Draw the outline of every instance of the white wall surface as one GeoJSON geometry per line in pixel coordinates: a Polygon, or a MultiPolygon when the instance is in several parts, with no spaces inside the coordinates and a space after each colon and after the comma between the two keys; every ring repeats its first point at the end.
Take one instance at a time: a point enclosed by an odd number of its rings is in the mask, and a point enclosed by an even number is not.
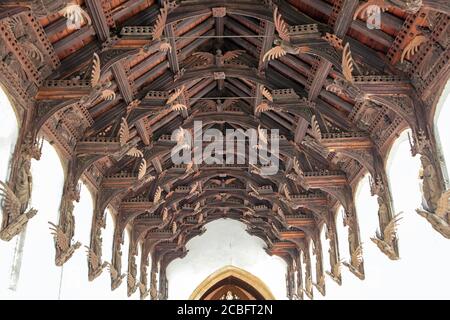
{"type": "Polygon", "coordinates": [[[245,230],[246,226],[241,222],[229,219],[222,219],[206,224],[207,231],[201,236],[195,238],[188,242],[187,247],[189,251],[185,259],[177,259],[169,265],[167,272],[169,283],[169,299],[187,299],[201,282],[208,276],[224,266],[231,265],[246,270],[261,279],[268,287],[277,299],[286,299],[286,288],[285,283],[286,263],[280,258],[275,256],[271,257],[264,250],[265,244],[260,238],[249,235],[245,230]]]}

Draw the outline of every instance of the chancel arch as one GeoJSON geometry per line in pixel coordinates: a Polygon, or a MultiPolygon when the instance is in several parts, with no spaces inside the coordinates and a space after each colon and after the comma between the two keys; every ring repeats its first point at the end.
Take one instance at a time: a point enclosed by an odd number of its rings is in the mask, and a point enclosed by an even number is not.
{"type": "Polygon", "coordinates": [[[211,274],[206,279],[202,281],[190,296],[189,299],[194,300],[273,300],[275,299],[270,290],[259,278],[244,270],[233,266],[226,266],[211,274]]]}
{"type": "MultiPolygon", "coordinates": [[[[206,225],[205,233],[189,241],[187,245],[188,252],[185,258],[174,260],[168,267],[167,272],[169,283],[169,299],[185,299],[189,298],[198,299],[203,295],[205,291],[191,296],[200,283],[216,271],[226,266],[231,265],[235,268],[243,269],[257,277],[266,284],[276,299],[284,299],[286,264],[279,258],[275,256],[271,257],[264,251],[264,244],[261,239],[247,234],[243,223],[228,219],[219,219],[206,225]],[[223,248],[220,252],[216,251],[217,248],[223,248]]],[[[221,280],[230,274],[224,271],[220,276],[221,280]]]]}

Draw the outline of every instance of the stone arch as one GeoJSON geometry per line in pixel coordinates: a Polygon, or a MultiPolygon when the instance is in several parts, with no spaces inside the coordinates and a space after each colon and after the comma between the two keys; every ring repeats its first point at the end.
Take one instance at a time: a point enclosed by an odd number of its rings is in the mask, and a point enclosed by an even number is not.
{"type": "Polygon", "coordinates": [[[201,300],[208,295],[209,291],[214,288],[214,286],[222,281],[235,278],[239,280],[238,283],[242,282],[248,285],[255,292],[260,295],[259,299],[268,300],[273,300],[275,299],[269,288],[259,278],[252,274],[240,268],[229,265],[222,268],[218,270],[209,276],[201,283],[198,286],[194,291],[189,298],[189,300],[201,300]]]}

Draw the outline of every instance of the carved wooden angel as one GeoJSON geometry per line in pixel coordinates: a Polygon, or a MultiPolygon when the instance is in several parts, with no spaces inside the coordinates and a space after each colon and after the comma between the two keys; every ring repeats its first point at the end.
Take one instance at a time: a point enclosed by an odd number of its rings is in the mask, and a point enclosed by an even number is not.
{"type": "Polygon", "coordinates": [[[213,100],[201,100],[197,105],[205,111],[216,110],[217,112],[221,112],[225,111],[230,107],[236,104],[239,100],[237,99],[226,99],[222,101],[219,99],[215,101],[213,100]]]}
{"type": "Polygon", "coordinates": [[[223,55],[221,50],[217,50],[215,55],[207,52],[197,52],[193,54],[193,57],[196,58],[197,64],[196,62],[195,66],[222,66],[226,63],[230,63],[241,55],[246,51],[242,50],[236,50],[225,52],[223,55]]]}
{"type": "Polygon", "coordinates": [[[446,238],[450,240],[450,225],[449,220],[450,208],[450,204],[449,200],[450,196],[450,189],[442,193],[437,204],[437,207],[434,213],[421,209],[417,209],[416,212],[427,220],[431,224],[433,228],[446,238]]]}
{"type": "Polygon", "coordinates": [[[391,220],[385,228],[382,236],[377,230],[375,237],[371,237],[371,241],[373,241],[383,253],[384,253],[392,260],[398,260],[399,258],[397,253],[395,249],[394,241],[396,240],[396,230],[399,222],[402,218],[400,216],[401,213],[399,213],[391,219],[391,220]]]}
{"type": "Polygon", "coordinates": [[[92,89],[88,97],[83,97],[80,102],[85,103],[90,100],[96,100],[99,96],[103,100],[107,100],[111,101],[116,99],[116,93],[111,89],[112,85],[112,82],[108,80],[103,77],[101,67],[101,61],[99,56],[96,52],[94,55],[92,64],[91,79],[91,87],[92,89]]]}
{"type": "Polygon", "coordinates": [[[336,54],[334,52],[327,50],[335,45],[336,41],[330,41],[330,36],[318,37],[315,39],[305,40],[305,43],[293,44],[291,40],[292,35],[291,30],[287,23],[284,20],[277,7],[275,7],[273,17],[276,30],[278,34],[278,38],[274,40],[275,47],[266,52],[263,57],[263,61],[269,61],[278,59],[288,54],[297,55],[302,53],[317,56],[326,59],[336,67],[339,68],[340,64],[336,54]]]}

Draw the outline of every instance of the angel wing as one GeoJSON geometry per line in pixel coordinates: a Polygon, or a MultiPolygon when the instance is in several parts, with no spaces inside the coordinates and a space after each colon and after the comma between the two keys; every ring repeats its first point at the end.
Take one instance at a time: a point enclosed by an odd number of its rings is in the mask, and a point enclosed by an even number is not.
{"type": "Polygon", "coordinates": [[[148,295],[146,285],[145,285],[141,282],[140,281],[138,285],[141,292],[144,293],[145,296],[148,295]]]}
{"type": "Polygon", "coordinates": [[[359,267],[363,261],[362,248],[362,247],[360,244],[351,255],[351,261],[355,263],[354,267],[359,268],[359,267]]]}
{"type": "Polygon", "coordinates": [[[122,119],[119,131],[119,141],[121,146],[125,145],[130,139],[130,132],[129,127],[127,121],[123,116],[122,119]]]}
{"type": "Polygon", "coordinates": [[[215,184],[219,186],[221,185],[222,181],[219,179],[213,179],[209,180],[210,182],[215,184]]]}
{"type": "Polygon", "coordinates": [[[258,129],[258,134],[260,141],[265,142],[263,143],[268,144],[268,138],[266,132],[264,131],[263,130],[259,124],[258,129]]]}
{"type": "Polygon", "coordinates": [[[169,97],[166,103],[168,105],[169,105],[176,101],[177,98],[184,92],[186,88],[184,84],[182,87],[175,90],[169,97]]]}
{"type": "Polygon", "coordinates": [[[129,156],[139,158],[137,157],[142,157],[144,156],[142,151],[141,151],[135,147],[132,147],[126,154],[129,156]]]}
{"type": "Polygon", "coordinates": [[[353,82],[353,77],[352,73],[354,69],[354,62],[351,54],[350,45],[348,42],[344,47],[342,59],[342,66],[343,74],[346,80],[350,82],[353,82]]]}
{"type": "Polygon", "coordinates": [[[166,24],[168,12],[168,8],[166,4],[164,4],[164,6],[160,9],[160,13],[157,18],[155,23],[152,29],[152,39],[155,40],[160,40],[160,39],[162,35],[166,24]]]}
{"type": "Polygon", "coordinates": [[[286,198],[287,198],[290,202],[292,199],[289,192],[287,185],[284,185],[283,190],[286,198]]]}
{"type": "Polygon", "coordinates": [[[94,53],[93,63],[92,67],[91,78],[91,86],[94,87],[98,85],[100,81],[101,71],[100,58],[97,53],[94,53]]]}
{"type": "Polygon", "coordinates": [[[52,232],[50,233],[55,237],[56,243],[56,244],[60,250],[64,252],[68,250],[70,246],[69,245],[69,240],[62,229],[58,226],[51,222],[47,222],[52,226],[49,228],[52,232]]]}
{"type": "Polygon", "coordinates": [[[92,25],[92,20],[88,13],[82,9],[80,8],[81,11],[80,12],[83,18],[86,19],[86,24],[88,25],[92,25]]]}
{"type": "Polygon", "coordinates": [[[240,100],[236,99],[226,99],[224,103],[223,104],[223,109],[225,109],[232,106],[238,102],[240,100]]]}
{"type": "Polygon", "coordinates": [[[177,134],[175,138],[177,143],[180,144],[187,142],[185,140],[185,129],[181,127],[180,127],[177,134]]]}
{"type": "Polygon", "coordinates": [[[190,172],[188,171],[192,170],[194,164],[193,161],[190,161],[190,162],[186,164],[186,166],[185,173],[190,172]]]}
{"type": "Polygon", "coordinates": [[[400,218],[401,212],[393,217],[386,227],[384,231],[384,241],[387,243],[392,243],[394,240],[396,235],[396,231],[398,223],[402,218],[401,216],[400,218]]]}
{"type": "Polygon", "coordinates": [[[202,61],[206,64],[213,64],[214,60],[214,55],[210,53],[204,52],[195,52],[197,53],[193,53],[192,56],[202,61]]]}
{"type": "Polygon", "coordinates": [[[297,158],[294,158],[293,166],[294,170],[295,171],[297,175],[302,176],[304,174],[302,170],[301,171],[300,166],[297,158]]]}
{"type": "Polygon", "coordinates": [[[176,222],[173,222],[172,227],[172,232],[174,235],[177,231],[178,227],[176,222]]]}
{"type": "Polygon", "coordinates": [[[447,190],[441,195],[439,200],[437,204],[436,214],[440,217],[442,218],[446,218],[446,216],[450,210],[449,200],[450,196],[450,190],[447,190]]]}
{"type": "Polygon", "coordinates": [[[356,10],[353,17],[353,20],[355,20],[359,17],[362,17],[365,12],[366,12],[368,7],[371,5],[370,2],[366,2],[366,3],[361,4],[356,10]]]}
{"type": "Polygon", "coordinates": [[[138,180],[139,180],[143,179],[146,173],[147,169],[147,163],[145,159],[143,157],[142,159],[139,168],[138,176],[138,180]]]}
{"type": "Polygon", "coordinates": [[[274,60],[286,55],[287,53],[281,46],[277,46],[267,51],[263,57],[263,61],[269,61],[274,60]]]}
{"type": "Polygon", "coordinates": [[[164,42],[162,43],[161,43],[159,47],[159,51],[165,53],[170,52],[172,51],[172,47],[169,42],[164,42]]]}
{"type": "Polygon", "coordinates": [[[177,241],[177,245],[180,246],[181,246],[181,243],[182,245],[184,239],[183,234],[180,234],[178,237],[177,241]]]}
{"type": "Polygon", "coordinates": [[[253,164],[251,164],[251,173],[252,173],[262,176],[262,174],[261,169],[257,166],[253,164]]]}
{"type": "Polygon", "coordinates": [[[273,102],[273,97],[269,90],[266,87],[262,86],[260,88],[261,95],[262,94],[268,101],[273,102]]]}
{"type": "Polygon", "coordinates": [[[163,222],[167,222],[168,221],[168,217],[169,213],[168,212],[168,208],[166,208],[168,207],[164,208],[162,215],[162,218],[163,222]]]}
{"type": "Polygon", "coordinates": [[[201,108],[210,109],[216,109],[217,107],[217,105],[215,101],[211,100],[201,100],[198,104],[201,108]]]}
{"type": "Polygon", "coordinates": [[[275,27],[278,33],[279,37],[283,40],[290,43],[289,28],[288,26],[282,17],[282,15],[278,13],[278,7],[275,7],[274,11],[273,16],[275,27]]]}
{"type": "Polygon", "coordinates": [[[254,192],[255,195],[260,195],[259,190],[256,188],[251,184],[249,184],[250,189],[254,192]]]}
{"type": "Polygon", "coordinates": [[[20,213],[21,204],[19,200],[10,187],[5,183],[1,181],[0,182],[0,196],[3,197],[4,201],[4,206],[6,210],[10,213],[12,217],[18,216],[20,213]]]}
{"type": "Polygon", "coordinates": [[[315,139],[320,140],[322,139],[322,135],[321,132],[320,127],[316,119],[315,115],[313,115],[311,119],[312,134],[315,139]]]}
{"type": "Polygon", "coordinates": [[[382,0],[368,0],[368,1],[360,5],[356,10],[353,17],[353,20],[355,20],[359,17],[364,18],[365,14],[366,16],[368,11],[369,7],[374,6],[378,7],[382,12],[384,12],[388,10],[388,6],[386,5],[386,1],[382,0]]]}
{"type": "Polygon", "coordinates": [[[153,202],[155,203],[159,203],[161,199],[162,191],[162,189],[159,185],[154,195],[154,198],[153,202]]]}
{"type": "Polygon", "coordinates": [[[100,260],[97,255],[90,247],[86,246],[85,245],[87,256],[89,261],[92,266],[98,266],[100,264],[100,260]]]}
{"type": "Polygon", "coordinates": [[[236,178],[231,178],[224,181],[225,185],[227,185],[231,184],[236,181],[236,178]]]}
{"type": "Polygon", "coordinates": [[[403,50],[400,61],[404,63],[405,58],[409,60],[410,58],[418,52],[419,48],[422,44],[427,42],[428,40],[425,36],[421,35],[418,35],[412,39],[405,47],[403,50]]]}
{"type": "Polygon", "coordinates": [[[118,277],[118,273],[117,271],[112,264],[108,262],[107,264],[108,270],[110,273],[112,278],[115,279],[118,277]]]}
{"type": "Polygon", "coordinates": [[[179,103],[175,104],[173,104],[170,109],[172,110],[170,111],[180,111],[187,110],[187,106],[183,104],[179,103]]]}
{"type": "Polygon", "coordinates": [[[109,89],[102,90],[101,97],[103,100],[112,101],[116,99],[116,94],[113,90],[109,89]]]}
{"type": "Polygon", "coordinates": [[[274,110],[273,109],[268,103],[264,102],[260,103],[255,109],[256,113],[261,113],[266,112],[270,110],[274,110]]]}
{"type": "Polygon", "coordinates": [[[227,62],[231,61],[235,59],[241,55],[246,51],[244,50],[232,50],[234,51],[229,51],[224,54],[222,58],[223,62],[227,62]]]}
{"type": "Polygon", "coordinates": [[[199,186],[199,182],[196,182],[192,187],[189,193],[190,195],[195,193],[195,192],[198,188],[199,186]]]}

